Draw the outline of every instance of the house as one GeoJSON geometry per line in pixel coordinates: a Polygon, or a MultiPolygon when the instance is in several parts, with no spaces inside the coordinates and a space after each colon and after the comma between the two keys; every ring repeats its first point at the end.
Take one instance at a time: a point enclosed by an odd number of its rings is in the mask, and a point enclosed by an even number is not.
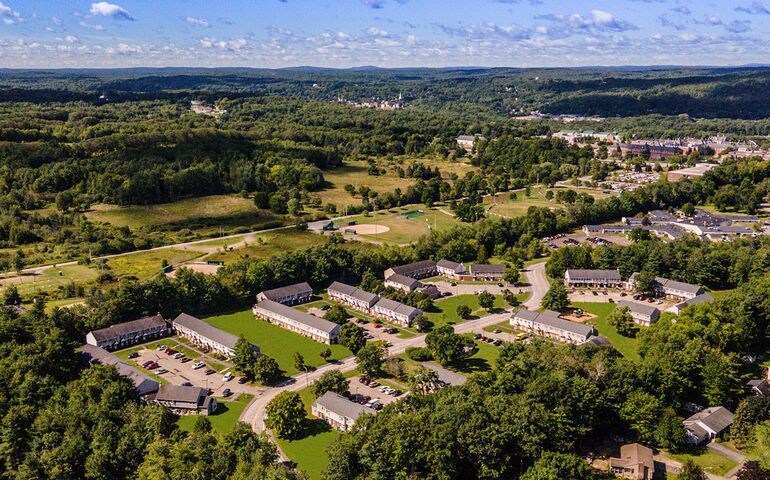
{"type": "Polygon", "coordinates": [[[400,325],[406,327],[410,326],[415,317],[422,314],[422,311],[414,307],[386,298],[381,298],[374,306],[372,313],[376,316],[383,319],[400,325]]]}
{"type": "Polygon", "coordinates": [[[469,266],[468,275],[474,280],[485,280],[489,281],[502,279],[506,266],[501,264],[473,264],[469,266]]]}
{"type": "Polygon", "coordinates": [[[702,177],[707,172],[717,165],[702,163],[692,167],[669,171],[667,174],[667,180],[670,182],[677,182],[684,179],[692,179],[702,177]]]}
{"type": "Polygon", "coordinates": [[[759,380],[751,380],[747,382],[747,386],[751,393],[760,396],[770,396],[770,368],[768,368],[766,372],[766,378],[759,380]]]}
{"type": "Polygon", "coordinates": [[[485,137],[478,135],[459,135],[456,139],[458,145],[468,151],[472,150],[475,142],[477,139],[481,141],[486,141],[485,137]]]}
{"type": "MultiPolygon", "coordinates": [[[[662,277],[656,277],[659,293],[666,296],[668,298],[686,300],[692,299],[699,295],[703,294],[705,291],[702,286],[672,280],[662,277]]],[[[630,290],[637,290],[636,283],[639,273],[635,271],[629,278],[626,284],[626,288],[630,290]]]]}
{"type": "Polygon", "coordinates": [[[729,428],[733,422],[734,417],[733,413],[721,406],[716,406],[705,409],[691,416],[682,422],[687,433],[687,442],[696,445],[713,440],[729,428]]]}
{"type": "Polygon", "coordinates": [[[86,344],[81,347],[80,352],[82,358],[86,364],[91,365],[99,364],[104,365],[114,365],[120,375],[126,376],[132,381],[139,396],[143,396],[157,391],[160,386],[159,382],[134,368],[114,355],[99,347],[90,344],[86,344]]]}
{"type": "Polygon", "coordinates": [[[609,466],[610,472],[621,477],[636,480],[652,480],[654,475],[654,468],[653,451],[649,448],[637,443],[622,445],[620,449],[620,455],[618,458],[612,457],[609,460],[609,466]]]}
{"type": "Polygon", "coordinates": [[[678,316],[687,306],[693,305],[713,302],[714,298],[708,293],[704,293],[692,298],[676,304],[668,309],[667,310],[672,312],[678,316]]]}
{"type": "Polygon", "coordinates": [[[413,278],[400,274],[396,273],[385,278],[384,285],[407,293],[414,291],[423,286],[421,282],[413,278]]]}
{"type": "Polygon", "coordinates": [[[341,431],[347,431],[351,430],[356,421],[361,415],[365,414],[376,415],[376,410],[352,401],[332,391],[327,391],[312,404],[312,414],[320,419],[324,420],[332,427],[341,431]]]}
{"type": "Polygon", "coordinates": [[[423,278],[435,275],[437,271],[436,268],[436,262],[429,260],[424,260],[390,268],[384,271],[384,278],[387,279],[394,274],[398,274],[416,279],[423,278]]]}
{"type": "Polygon", "coordinates": [[[253,312],[257,317],[262,318],[272,323],[301,335],[309,337],[321,343],[330,344],[336,343],[339,334],[340,326],[334,323],[271,300],[263,300],[254,305],[253,312]]]}
{"type": "Polygon", "coordinates": [[[436,299],[442,296],[441,292],[436,285],[429,283],[427,284],[423,284],[415,290],[426,295],[432,299],[436,299]]]}
{"type": "Polygon", "coordinates": [[[268,300],[287,305],[293,305],[303,303],[308,301],[311,299],[313,292],[309,284],[305,282],[295,284],[286,286],[261,292],[257,295],[257,302],[268,300]]]}
{"type": "Polygon", "coordinates": [[[593,329],[591,326],[575,322],[560,318],[557,312],[546,310],[542,312],[538,312],[522,309],[513,314],[509,324],[518,329],[530,333],[568,343],[579,344],[586,342],[593,333],[593,329]]]}
{"type": "Polygon", "coordinates": [[[654,323],[659,319],[661,313],[659,309],[651,305],[621,300],[617,302],[617,307],[627,307],[631,316],[636,324],[644,326],[649,326],[654,323]]]}
{"type": "Polygon", "coordinates": [[[459,263],[443,259],[436,263],[436,269],[438,274],[446,277],[453,278],[458,278],[465,272],[465,268],[463,263],[459,263]]]}
{"type": "Polygon", "coordinates": [[[86,343],[95,346],[103,348],[107,350],[115,350],[142,343],[167,336],[172,333],[171,327],[167,321],[159,314],[154,316],[117,324],[104,328],[89,332],[86,337],[86,343]]]}
{"type": "MultiPolygon", "coordinates": [[[[177,334],[190,340],[196,345],[207,351],[215,352],[229,358],[233,356],[235,347],[239,339],[238,337],[215,327],[197,318],[187,314],[182,313],[173,320],[172,325],[177,334]]],[[[253,345],[251,346],[258,352],[259,348],[253,345]]]]}
{"type": "Polygon", "coordinates": [[[178,414],[197,414],[208,415],[216,412],[217,404],[215,397],[208,395],[207,389],[200,387],[163,384],[151,400],[155,403],[167,407],[178,414]]]}
{"type": "Polygon", "coordinates": [[[615,288],[623,284],[619,270],[583,269],[568,269],[565,273],[565,286],[570,287],[599,288],[615,288]]]}
{"type": "Polygon", "coordinates": [[[379,296],[361,289],[339,282],[334,281],[328,288],[327,293],[331,299],[338,302],[352,307],[358,310],[368,313],[377,302],[379,300],[379,296]]]}

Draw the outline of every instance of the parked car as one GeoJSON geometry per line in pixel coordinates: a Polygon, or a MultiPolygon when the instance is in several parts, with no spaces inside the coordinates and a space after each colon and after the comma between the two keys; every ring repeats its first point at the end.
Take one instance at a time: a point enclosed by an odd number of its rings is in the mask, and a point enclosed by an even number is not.
{"type": "Polygon", "coordinates": [[[146,361],[141,365],[146,368],[146,367],[152,363],[154,362],[152,360],[148,360],[146,361]]]}
{"type": "Polygon", "coordinates": [[[448,292],[444,292],[443,291],[442,296],[447,297],[452,295],[452,292],[446,291],[448,292]]]}
{"type": "Polygon", "coordinates": [[[214,369],[210,369],[210,368],[205,371],[206,376],[207,375],[210,375],[216,372],[214,369]]]}
{"type": "Polygon", "coordinates": [[[174,354],[173,358],[178,359],[180,359],[184,357],[184,354],[180,352],[176,352],[178,353],[174,354]]]}
{"type": "Polygon", "coordinates": [[[181,363],[186,363],[191,361],[191,359],[186,357],[182,357],[180,360],[181,363]]]}
{"type": "Polygon", "coordinates": [[[474,336],[475,339],[477,340],[481,338],[483,336],[479,333],[475,333],[474,336]]]}
{"type": "Polygon", "coordinates": [[[165,351],[166,354],[169,355],[173,355],[173,354],[177,353],[176,350],[169,348],[168,347],[165,351]]]}
{"type": "Polygon", "coordinates": [[[164,368],[159,369],[156,373],[161,374],[169,373],[168,372],[168,370],[164,368]]]}
{"type": "Polygon", "coordinates": [[[330,309],[330,305],[323,305],[321,308],[322,311],[325,311],[330,309]]]}
{"type": "Polygon", "coordinates": [[[186,381],[181,384],[183,386],[193,386],[192,382],[186,381]]]}
{"type": "Polygon", "coordinates": [[[192,368],[196,370],[205,367],[205,364],[206,363],[198,361],[200,362],[195,363],[192,368]]]}
{"type": "Polygon", "coordinates": [[[158,352],[159,351],[162,351],[166,349],[167,347],[163,344],[162,344],[157,347],[158,352]]]}
{"type": "Polygon", "coordinates": [[[227,372],[223,377],[223,381],[230,381],[236,376],[231,372],[227,372]]]}
{"type": "Polygon", "coordinates": [[[381,385],[378,382],[374,381],[373,381],[369,383],[369,387],[375,388],[381,385]]]}
{"type": "Polygon", "coordinates": [[[493,343],[494,346],[499,346],[503,343],[502,340],[498,339],[497,341],[496,339],[493,343]]]}
{"type": "Polygon", "coordinates": [[[499,329],[495,329],[493,332],[493,333],[497,334],[501,334],[499,333],[503,332],[499,329]]]}
{"type": "Polygon", "coordinates": [[[128,357],[130,359],[138,358],[141,355],[137,352],[133,352],[129,354],[128,357]]]}
{"type": "Polygon", "coordinates": [[[146,367],[146,369],[151,370],[152,370],[159,367],[159,364],[155,363],[157,362],[152,362],[151,364],[146,367]]]}
{"type": "Polygon", "coordinates": [[[222,393],[223,397],[229,397],[232,393],[230,389],[229,388],[225,388],[222,393]]]}
{"type": "Polygon", "coordinates": [[[244,384],[248,382],[248,379],[245,377],[239,377],[237,381],[238,384],[244,384]]]}
{"type": "Polygon", "coordinates": [[[376,325],[375,323],[373,327],[376,329],[382,328],[382,325],[378,323],[376,325]]]}

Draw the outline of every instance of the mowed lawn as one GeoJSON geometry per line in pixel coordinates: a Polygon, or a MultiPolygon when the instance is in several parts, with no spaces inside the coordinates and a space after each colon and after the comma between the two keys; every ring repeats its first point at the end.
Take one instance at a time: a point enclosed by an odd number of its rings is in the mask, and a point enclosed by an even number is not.
{"type": "MultiPolygon", "coordinates": [[[[232,431],[238,421],[241,414],[253,397],[251,394],[241,394],[234,400],[229,400],[219,397],[217,399],[217,411],[213,414],[206,417],[210,422],[214,430],[222,434],[226,434],[232,431]]],[[[181,430],[192,431],[197,415],[183,415],[178,418],[177,424],[181,430]]]]}
{"type": "Polygon", "coordinates": [[[342,359],[352,355],[348,349],[338,344],[329,346],[292,332],[255,317],[250,309],[235,313],[210,317],[205,319],[210,324],[239,336],[242,335],[260,348],[261,352],[275,359],[288,377],[299,372],[294,365],[294,353],[299,352],[304,358],[306,364],[315,367],[321,366],[327,363],[320,356],[320,352],[329,347],[333,353],[329,361],[342,359]]]}
{"type": "MultiPolygon", "coordinates": [[[[616,329],[608,323],[607,318],[612,311],[614,311],[616,305],[612,303],[577,302],[572,304],[572,307],[580,308],[587,312],[597,315],[597,317],[587,322],[588,323],[595,326],[600,335],[607,337],[614,347],[624,356],[630,359],[639,360],[638,341],[636,338],[631,338],[623,336],[617,333],[616,329]]],[[[639,327],[640,329],[646,327],[639,327]]]]}
{"type": "Polygon", "coordinates": [[[725,474],[737,465],[735,461],[723,456],[707,450],[703,449],[692,452],[680,454],[667,454],[671,458],[682,463],[687,460],[691,460],[697,465],[701,467],[705,472],[720,476],[725,474]]]}
{"type": "MultiPolygon", "coordinates": [[[[358,236],[382,242],[396,244],[406,244],[416,241],[422,236],[429,233],[431,229],[444,230],[462,223],[454,217],[435,208],[429,208],[421,204],[417,204],[388,210],[375,212],[367,216],[362,215],[335,222],[335,226],[340,228],[346,238],[354,238],[358,236]],[[344,234],[344,229],[351,221],[360,224],[375,224],[388,227],[389,231],[370,235],[352,235],[344,234]],[[405,218],[399,215],[421,209],[424,214],[410,218],[405,218]]],[[[444,207],[447,211],[449,207],[444,207]]]]}
{"type": "Polygon", "coordinates": [[[34,275],[27,273],[21,276],[17,276],[15,272],[8,273],[7,278],[0,279],[0,285],[4,286],[12,284],[16,286],[21,295],[27,295],[37,292],[49,292],[71,283],[81,283],[90,281],[96,279],[99,273],[97,269],[82,265],[75,264],[46,269],[34,275]]]}
{"type": "Polygon", "coordinates": [[[176,248],[164,248],[164,249],[141,251],[108,259],[107,263],[112,272],[116,275],[121,276],[125,275],[130,276],[134,276],[140,279],[146,279],[151,278],[160,273],[162,261],[166,260],[170,265],[174,265],[191,260],[203,255],[201,251],[188,250],[184,250],[176,248]]]}
{"type": "MultiPolygon", "coordinates": [[[[483,316],[488,312],[479,305],[478,299],[478,295],[474,294],[452,296],[434,303],[436,311],[428,312],[425,314],[426,318],[432,322],[435,327],[445,324],[456,324],[464,321],[456,312],[458,305],[466,305],[470,307],[472,312],[472,316],[477,317],[483,316]]],[[[504,299],[501,295],[496,295],[494,304],[495,308],[503,308],[507,305],[504,299]]]]}
{"type": "MultiPolygon", "coordinates": [[[[517,197],[515,201],[510,199],[511,192],[501,193],[493,197],[489,196],[484,198],[484,203],[487,209],[488,215],[510,218],[526,215],[527,210],[531,206],[550,208],[561,208],[565,206],[559,203],[555,199],[547,200],[545,196],[548,190],[553,191],[554,197],[559,190],[568,190],[564,187],[557,187],[551,188],[537,187],[531,189],[529,197],[524,189],[515,191],[517,197]]],[[[576,188],[572,188],[578,193],[587,193],[597,199],[609,196],[599,190],[576,188]]]]}
{"type": "MultiPolygon", "coordinates": [[[[302,232],[292,229],[281,230],[255,235],[247,240],[247,244],[231,250],[226,250],[226,242],[219,240],[222,250],[209,256],[207,260],[230,262],[243,258],[266,259],[279,254],[307,248],[324,243],[327,240],[323,236],[307,232],[302,232]]],[[[242,242],[242,238],[235,238],[229,241],[230,245],[242,242]]],[[[203,246],[213,246],[206,242],[203,246]]]]}
{"type": "Polygon", "coordinates": [[[331,185],[327,188],[311,194],[321,198],[322,202],[335,204],[341,210],[347,205],[361,205],[361,195],[352,196],[344,190],[345,185],[351,184],[357,189],[361,186],[366,186],[379,193],[393,192],[397,187],[404,191],[416,182],[413,178],[401,178],[389,168],[385,175],[373,176],[368,174],[368,163],[364,161],[346,161],[343,166],[330,170],[323,170],[324,179],[331,185]]]}

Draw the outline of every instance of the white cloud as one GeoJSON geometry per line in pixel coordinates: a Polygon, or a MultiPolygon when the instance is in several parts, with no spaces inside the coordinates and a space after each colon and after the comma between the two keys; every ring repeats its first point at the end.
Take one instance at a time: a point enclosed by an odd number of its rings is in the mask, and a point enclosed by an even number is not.
{"type": "Polygon", "coordinates": [[[188,16],[186,16],[185,19],[186,22],[197,26],[204,27],[209,27],[210,25],[208,20],[204,18],[199,18],[188,16]]]}
{"type": "Polygon", "coordinates": [[[52,23],[57,26],[61,26],[63,22],[62,21],[59,17],[52,17],[51,20],[52,23]]]}
{"type": "Polygon", "coordinates": [[[123,8],[118,5],[102,1],[103,2],[93,3],[91,4],[90,13],[91,15],[109,17],[122,20],[134,20],[134,18],[123,8]]]}
{"type": "Polygon", "coordinates": [[[226,51],[238,51],[245,47],[248,43],[246,39],[241,38],[230,40],[220,40],[209,37],[203,37],[199,42],[202,47],[208,49],[214,48],[226,51]]]}
{"type": "Polygon", "coordinates": [[[98,31],[102,31],[105,30],[105,26],[98,24],[91,24],[84,21],[80,21],[79,24],[82,28],[90,29],[98,31]]]}
{"type": "Polygon", "coordinates": [[[14,10],[9,6],[0,1],[0,15],[3,19],[3,22],[8,25],[12,25],[23,22],[24,20],[19,12],[14,10]]]}
{"type": "Polygon", "coordinates": [[[72,44],[72,43],[76,43],[79,41],[78,37],[77,37],[73,35],[67,35],[64,39],[66,42],[72,44]]]}

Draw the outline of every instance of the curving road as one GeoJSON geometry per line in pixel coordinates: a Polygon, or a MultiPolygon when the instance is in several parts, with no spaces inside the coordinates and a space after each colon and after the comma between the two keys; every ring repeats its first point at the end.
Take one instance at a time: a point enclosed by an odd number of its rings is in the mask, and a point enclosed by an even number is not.
{"type": "Polygon", "coordinates": [[[531,291],[531,295],[522,305],[528,309],[533,310],[540,307],[543,297],[550,287],[549,281],[545,273],[545,267],[546,263],[544,260],[543,262],[532,264],[529,268],[525,270],[525,274],[527,281],[530,285],[531,291]]]}

